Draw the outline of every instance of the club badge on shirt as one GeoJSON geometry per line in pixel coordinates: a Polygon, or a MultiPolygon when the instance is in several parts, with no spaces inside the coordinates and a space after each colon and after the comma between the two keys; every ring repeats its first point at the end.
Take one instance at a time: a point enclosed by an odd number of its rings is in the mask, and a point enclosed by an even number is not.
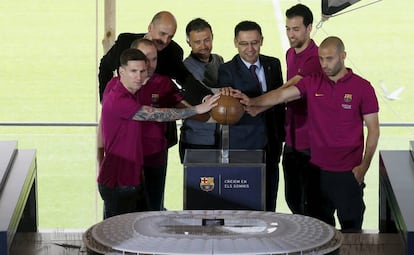
{"type": "Polygon", "coordinates": [[[348,93],[344,94],[344,102],[346,103],[350,103],[352,100],[352,94],[346,94],[348,93]]]}
{"type": "Polygon", "coordinates": [[[352,101],[352,94],[350,94],[346,93],[345,95],[344,93],[344,103],[342,104],[342,108],[345,109],[350,110],[348,109],[352,109],[352,105],[350,104],[352,101]]]}
{"type": "Polygon", "coordinates": [[[159,94],[151,94],[151,106],[154,107],[159,107],[160,105],[159,106],[159,101],[160,97],[159,94]]]}

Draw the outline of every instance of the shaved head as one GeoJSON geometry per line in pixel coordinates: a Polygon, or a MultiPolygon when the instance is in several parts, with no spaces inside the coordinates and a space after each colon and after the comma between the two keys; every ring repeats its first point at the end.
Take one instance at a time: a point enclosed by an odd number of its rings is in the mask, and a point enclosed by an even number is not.
{"type": "Polygon", "coordinates": [[[344,52],[345,51],[345,47],[343,41],[339,38],[335,36],[331,36],[326,38],[322,41],[322,42],[319,47],[322,48],[327,48],[332,47],[336,48],[338,53],[344,52]]]}
{"type": "Polygon", "coordinates": [[[175,18],[170,12],[166,11],[161,11],[156,14],[153,18],[148,27],[148,32],[145,37],[146,38],[152,40],[156,46],[158,51],[162,51],[170,43],[176,32],[177,27],[177,23],[175,18]]]}
{"type": "Polygon", "coordinates": [[[323,40],[319,47],[318,53],[319,55],[320,64],[323,70],[328,77],[335,82],[346,74],[347,72],[344,62],[346,55],[344,44],[340,38],[334,36],[330,36],[323,40]]]}
{"type": "Polygon", "coordinates": [[[160,23],[168,24],[175,27],[175,28],[177,27],[177,23],[175,18],[173,14],[167,11],[161,11],[154,15],[150,25],[156,25],[160,23]]]}

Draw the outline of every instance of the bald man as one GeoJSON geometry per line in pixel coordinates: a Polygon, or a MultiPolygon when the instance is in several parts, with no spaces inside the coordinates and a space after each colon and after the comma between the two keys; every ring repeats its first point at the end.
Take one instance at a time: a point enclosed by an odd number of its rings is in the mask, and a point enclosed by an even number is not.
{"type": "Polygon", "coordinates": [[[341,39],[337,37],[328,37],[320,44],[318,52],[321,66],[324,72],[304,77],[295,85],[269,92],[258,97],[250,99],[238,91],[231,92],[234,96],[240,98],[242,103],[247,106],[247,112],[251,106],[268,106],[303,98],[307,99],[310,136],[311,162],[319,171],[319,181],[321,201],[321,210],[318,218],[335,227],[334,214],[336,210],[342,232],[360,232],[362,225],[365,206],[363,199],[364,177],[369,167],[379,139],[378,102],[373,88],[368,81],[353,73],[351,69],[345,67],[344,63],[346,56],[345,48],[341,39]],[[364,140],[363,125],[365,121],[367,129],[367,137],[364,149],[364,140]]]}
{"type": "MultiPolygon", "coordinates": [[[[145,177],[144,181],[150,207],[150,210],[157,211],[164,210],[164,196],[167,166],[168,151],[167,148],[167,139],[164,137],[167,130],[167,122],[156,122],[148,121],[142,123],[143,130],[145,130],[145,134],[142,138],[144,157],[144,161],[143,168],[145,177]]],[[[138,93],[141,103],[145,105],[150,105],[154,107],[174,107],[179,108],[192,107],[183,98],[181,94],[175,86],[171,79],[166,76],[154,73],[157,65],[157,43],[153,40],[143,38],[134,41],[130,48],[136,48],[143,52],[146,56],[148,60],[148,75],[151,77],[143,88],[138,93]]]]}
{"type": "Polygon", "coordinates": [[[144,179],[142,172],[144,149],[148,150],[143,142],[142,136],[149,133],[142,125],[142,121],[156,121],[161,122],[182,119],[198,114],[207,112],[216,105],[217,95],[210,98],[204,103],[196,106],[181,109],[161,108],[145,105],[139,92],[148,85],[148,59],[139,49],[127,49],[121,55],[120,61],[121,65],[119,75],[113,85],[108,85],[102,105],[101,122],[101,129],[105,154],[100,165],[99,173],[97,178],[99,191],[104,202],[104,218],[110,217],[124,213],[128,213],[143,210],[141,206],[145,205],[142,183],[144,179]]]}
{"type": "Polygon", "coordinates": [[[154,16],[149,25],[147,33],[141,33],[137,34],[131,33],[123,33],[119,35],[116,41],[107,54],[102,57],[99,68],[99,92],[101,101],[107,83],[113,76],[113,72],[117,70],[120,66],[119,59],[120,55],[125,49],[130,48],[132,42],[137,39],[144,38],[152,40],[156,45],[158,52],[158,62],[155,72],[162,75],[165,75],[176,80],[183,88],[183,93],[187,101],[193,105],[200,103],[205,96],[211,94],[211,91],[196,80],[183,64],[183,49],[173,40],[177,27],[177,22],[173,14],[167,11],[161,11],[154,16]]]}
{"type": "MultiPolygon", "coordinates": [[[[173,14],[167,11],[162,11],[155,14],[148,27],[147,33],[141,33],[137,34],[131,33],[123,33],[119,35],[115,43],[107,53],[102,58],[100,63],[98,76],[99,80],[99,94],[101,102],[107,84],[112,78],[115,70],[116,72],[120,65],[119,61],[121,53],[126,49],[130,48],[132,43],[137,39],[144,38],[152,40],[155,44],[157,48],[158,54],[157,65],[154,73],[164,75],[176,80],[182,87],[181,91],[186,101],[193,105],[199,104],[206,95],[212,94],[210,90],[195,79],[191,73],[186,68],[183,63],[183,50],[173,39],[176,32],[177,22],[173,14]]],[[[166,135],[168,142],[168,148],[178,143],[177,131],[175,122],[169,122],[166,135]]]]}

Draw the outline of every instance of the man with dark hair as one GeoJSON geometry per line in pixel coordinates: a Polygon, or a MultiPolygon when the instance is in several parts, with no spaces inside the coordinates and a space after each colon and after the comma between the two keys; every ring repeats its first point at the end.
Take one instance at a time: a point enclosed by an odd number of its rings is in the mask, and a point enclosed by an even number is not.
{"type": "Polygon", "coordinates": [[[146,56],[137,49],[127,49],[122,53],[120,58],[119,79],[106,90],[102,106],[101,121],[102,138],[105,152],[101,163],[97,180],[99,191],[104,202],[104,218],[112,217],[119,214],[133,212],[140,210],[143,203],[142,194],[142,185],[143,147],[142,138],[143,134],[142,121],[170,121],[180,119],[207,112],[216,105],[217,95],[210,97],[202,104],[192,107],[180,109],[160,108],[144,105],[141,101],[138,92],[145,85],[149,78],[147,69],[148,63],[146,56]]]}
{"type": "MultiPolygon", "coordinates": [[[[256,22],[250,21],[243,21],[236,25],[234,32],[234,45],[238,50],[238,54],[231,60],[220,66],[218,76],[218,84],[223,87],[229,86],[239,90],[248,95],[254,97],[282,86],[283,82],[280,61],[276,58],[260,54],[260,49],[263,42],[263,37],[261,28],[256,22]]],[[[280,105],[266,110],[253,117],[246,113],[242,117],[238,123],[229,126],[229,149],[257,150],[263,150],[266,154],[266,211],[275,211],[279,177],[279,172],[278,165],[280,158],[284,136],[284,106],[280,105]]]]}
{"type": "MultiPolygon", "coordinates": [[[[223,59],[220,55],[211,53],[213,46],[213,36],[212,29],[209,23],[203,19],[197,18],[190,21],[186,27],[186,40],[191,48],[191,54],[184,60],[184,64],[197,80],[201,81],[205,85],[210,88],[217,87],[218,66],[223,63],[223,59]]],[[[218,149],[218,139],[217,124],[201,122],[189,119],[184,120],[181,128],[179,148],[181,162],[183,162],[186,149],[218,149]]]]}
{"type": "MultiPolygon", "coordinates": [[[[310,155],[306,100],[307,99],[303,98],[286,104],[286,121],[285,125],[286,137],[282,161],[285,183],[285,199],[292,213],[312,216],[316,215],[319,208],[317,193],[317,172],[309,165],[310,155]]],[[[318,48],[314,41],[309,37],[312,29],[313,16],[311,10],[306,6],[302,4],[298,4],[286,10],[286,32],[291,48],[289,48],[286,54],[287,72],[288,85],[296,84],[302,77],[315,73],[322,72],[319,61],[318,48]]]]}
{"type": "MultiPolygon", "coordinates": [[[[145,132],[145,136],[143,136],[141,142],[143,146],[143,168],[145,179],[145,190],[148,197],[149,209],[156,211],[164,210],[164,203],[163,203],[167,165],[168,154],[167,141],[165,134],[167,127],[166,122],[160,122],[145,121],[141,125],[145,132]]],[[[138,92],[140,102],[144,105],[149,105],[155,107],[176,107],[178,108],[191,107],[183,98],[183,97],[169,77],[154,73],[157,65],[157,49],[154,41],[144,38],[135,40],[130,46],[143,52],[147,56],[148,66],[147,70],[149,78],[148,82],[138,92]]],[[[119,82],[119,77],[114,77],[108,83],[105,90],[103,100],[112,87],[119,82]]]]}
{"type": "Polygon", "coordinates": [[[332,36],[326,38],[320,45],[318,52],[323,73],[316,73],[304,77],[295,85],[272,91],[268,93],[255,98],[249,98],[239,92],[233,92],[233,96],[241,99],[241,103],[246,105],[249,112],[249,106],[270,106],[306,97],[307,99],[309,137],[311,157],[310,163],[319,169],[321,208],[318,218],[335,227],[335,210],[343,232],[360,232],[362,227],[365,205],[363,200],[364,178],[368,170],[377,146],[379,136],[378,103],[374,88],[369,82],[356,74],[344,64],[346,54],[343,42],[340,38],[332,36]],[[364,145],[364,122],[367,128],[367,137],[364,145]]]}
{"type": "MultiPolygon", "coordinates": [[[[182,87],[181,91],[187,102],[193,105],[199,104],[205,96],[211,94],[210,90],[198,82],[185,67],[183,63],[183,50],[176,42],[172,40],[176,32],[177,24],[175,17],[169,11],[161,11],[155,14],[148,27],[148,32],[139,34],[127,33],[123,33],[119,35],[115,43],[107,53],[100,61],[98,79],[99,77],[99,94],[101,102],[106,85],[113,77],[119,66],[119,58],[123,50],[130,48],[133,41],[137,39],[144,38],[152,40],[156,45],[158,52],[158,61],[155,72],[159,74],[164,75],[176,80],[182,87]]],[[[166,135],[168,142],[168,148],[178,143],[176,123],[172,122],[168,124],[166,135]]]]}
{"type": "Polygon", "coordinates": [[[185,67],[182,62],[183,58],[183,50],[176,42],[172,40],[176,32],[177,24],[175,17],[169,12],[165,11],[161,11],[154,16],[148,27],[148,32],[139,34],[125,33],[119,35],[115,43],[107,53],[102,57],[99,68],[99,83],[100,99],[101,99],[107,83],[113,76],[113,72],[117,70],[119,66],[119,57],[122,51],[130,47],[133,41],[140,38],[146,38],[152,40],[156,44],[158,52],[158,63],[155,72],[177,80],[182,87],[187,101],[192,105],[200,103],[203,98],[211,93],[208,89],[203,86],[193,86],[198,82],[185,67]]]}
{"type": "MultiPolygon", "coordinates": [[[[164,196],[168,156],[168,142],[165,136],[167,129],[167,123],[163,122],[153,122],[147,121],[142,123],[145,134],[142,138],[144,157],[144,162],[143,167],[145,178],[145,189],[147,193],[150,207],[151,210],[164,210],[164,196]]],[[[157,65],[157,50],[155,42],[148,39],[142,38],[137,40],[130,46],[142,51],[146,55],[149,62],[148,68],[150,78],[146,85],[138,92],[141,103],[145,105],[150,105],[154,107],[172,107],[181,108],[190,107],[169,77],[154,73],[157,65]]]]}

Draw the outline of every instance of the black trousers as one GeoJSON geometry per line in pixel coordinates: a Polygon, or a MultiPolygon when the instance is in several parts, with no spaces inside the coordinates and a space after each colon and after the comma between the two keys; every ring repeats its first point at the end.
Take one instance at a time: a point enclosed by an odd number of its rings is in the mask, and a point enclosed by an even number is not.
{"type": "Polygon", "coordinates": [[[357,181],[352,171],[340,172],[336,172],[321,170],[320,173],[321,201],[321,214],[319,218],[330,225],[335,226],[335,220],[334,215],[335,210],[340,224],[342,232],[360,232],[362,228],[363,216],[365,209],[365,204],[363,200],[363,191],[365,187],[365,183],[359,184],[357,181]]]}
{"type": "Polygon", "coordinates": [[[166,178],[166,174],[167,166],[163,164],[163,166],[154,167],[154,166],[149,167],[148,165],[143,167],[144,172],[144,176],[145,190],[148,197],[149,210],[156,211],[160,211],[164,210],[164,195],[166,178]]]}
{"type": "Polygon", "coordinates": [[[315,217],[319,215],[320,206],[319,187],[319,169],[309,164],[310,156],[309,151],[298,151],[286,145],[285,145],[282,162],[285,184],[285,199],[290,210],[295,214],[300,214],[315,217]]]}
{"type": "Polygon", "coordinates": [[[265,210],[268,211],[275,212],[276,210],[277,197],[279,184],[279,165],[282,148],[282,143],[280,142],[272,141],[263,149],[266,154],[266,203],[265,210]]]}
{"type": "Polygon", "coordinates": [[[278,192],[279,180],[279,167],[277,162],[274,162],[274,160],[269,160],[271,161],[266,160],[266,201],[265,210],[268,211],[275,212],[276,210],[277,196],[278,192]]]}
{"type": "Polygon", "coordinates": [[[104,204],[104,219],[121,214],[142,211],[146,211],[148,207],[148,204],[142,185],[134,186],[117,186],[113,188],[110,188],[102,184],[98,184],[99,192],[103,200],[104,204]]]}

